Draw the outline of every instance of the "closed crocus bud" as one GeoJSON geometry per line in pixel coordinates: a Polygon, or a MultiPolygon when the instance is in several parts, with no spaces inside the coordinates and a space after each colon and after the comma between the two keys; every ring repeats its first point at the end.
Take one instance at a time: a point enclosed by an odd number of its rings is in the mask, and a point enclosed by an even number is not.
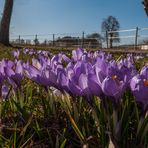
{"type": "Polygon", "coordinates": [[[14,50],[13,49],[12,54],[14,57],[15,58],[17,58],[18,60],[20,53],[20,51],[18,50],[14,50]]]}
{"type": "Polygon", "coordinates": [[[43,66],[39,60],[34,58],[32,58],[32,65],[38,69],[39,70],[43,68],[43,66]]]}
{"type": "Polygon", "coordinates": [[[71,60],[66,54],[62,54],[62,60],[63,58],[64,62],[68,63],[72,61],[71,60]]]}
{"type": "Polygon", "coordinates": [[[75,61],[81,60],[82,55],[84,54],[84,50],[80,48],[77,49],[72,51],[72,59],[75,61]]]}
{"type": "Polygon", "coordinates": [[[26,55],[29,51],[29,49],[25,48],[23,50],[24,55],[25,53],[26,55]]]}
{"type": "Polygon", "coordinates": [[[1,89],[2,93],[1,91],[2,97],[3,100],[8,99],[5,97],[7,97],[9,90],[8,86],[4,85],[2,87],[2,91],[1,89]]]}

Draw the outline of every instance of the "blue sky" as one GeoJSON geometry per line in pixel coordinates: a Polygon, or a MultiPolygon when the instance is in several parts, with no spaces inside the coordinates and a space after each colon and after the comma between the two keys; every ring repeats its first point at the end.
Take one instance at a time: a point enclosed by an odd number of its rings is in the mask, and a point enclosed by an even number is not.
{"type": "MultiPolygon", "coordinates": [[[[136,26],[141,27],[148,27],[148,19],[144,11],[143,7],[141,3],[142,0],[14,0],[14,6],[12,19],[11,24],[11,35],[26,34],[37,34],[70,33],[80,33],[83,31],[87,33],[94,32],[101,32],[101,24],[104,18],[106,18],[111,15],[117,18],[119,22],[122,29],[126,29],[135,28],[136,26]]],[[[3,4],[5,0],[0,0],[0,13],[2,13],[3,4]]]]}

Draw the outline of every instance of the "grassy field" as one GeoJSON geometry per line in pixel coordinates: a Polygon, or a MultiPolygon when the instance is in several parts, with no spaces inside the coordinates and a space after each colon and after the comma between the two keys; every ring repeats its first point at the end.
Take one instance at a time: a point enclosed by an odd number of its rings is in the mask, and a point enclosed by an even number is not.
{"type": "MultiPolygon", "coordinates": [[[[41,46],[37,46],[33,45],[29,46],[25,45],[27,46],[23,45],[13,45],[9,47],[10,46],[5,46],[1,44],[0,45],[0,51],[5,51],[3,52],[11,51],[13,49],[31,48],[38,50],[47,50],[52,52],[53,53],[66,52],[70,52],[75,49],[77,48],[75,48],[71,47],[73,48],[68,47],[68,48],[59,47],[55,47],[41,46]]],[[[108,49],[104,48],[104,49],[97,48],[93,49],[90,48],[86,48],[86,50],[91,51],[95,51],[99,50],[112,53],[112,54],[116,53],[114,54],[124,54],[131,53],[136,54],[140,55],[139,54],[143,55],[148,54],[148,50],[144,50],[136,49],[136,50],[133,48],[116,48],[108,49]]]]}
{"type": "MultiPolygon", "coordinates": [[[[46,83],[44,79],[47,73],[43,74],[46,68],[42,71],[43,75],[38,74],[36,80],[35,76],[32,78],[27,77],[27,73],[32,73],[24,69],[21,83],[17,83],[21,78],[21,70],[17,69],[17,66],[21,68],[17,59],[12,56],[12,50],[24,48],[22,47],[7,47],[0,45],[0,60],[5,59],[10,59],[9,64],[5,60],[6,67],[0,69],[5,70],[5,77],[1,76],[5,85],[3,88],[7,88],[5,98],[2,99],[2,95],[1,94],[0,107],[0,147],[15,148],[40,148],[44,147],[57,148],[97,148],[105,148],[113,146],[117,147],[123,147],[147,148],[148,144],[148,126],[147,108],[144,110],[142,105],[137,103],[129,88],[126,89],[120,101],[114,102],[114,99],[107,96],[97,96],[93,95],[89,101],[87,97],[88,96],[71,94],[74,92],[68,93],[64,91],[59,92],[52,85],[47,87],[42,84],[42,80],[46,83]],[[8,66],[14,64],[11,68],[8,66]],[[16,68],[18,72],[15,72],[16,68]]],[[[144,55],[142,58],[136,53],[134,63],[139,74],[140,69],[148,63],[148,56],[144,55]]],[[[71,54],[72,49],[50,49],[43,47],[30,47],[39,50],[47,50],[55,54],[60,52],[69,53],[71,54]]],[[[115,52],[114,50],[109,50],[112,54],[117,63],[122,58],[126,58],[126,53],[119,50],[115,52]]],[[[28,59],[38,58],[38,55],[24,55],[22,52],[18,58],[24,61],[28,59]]],[[[123,82],[119,81],[114,74],[111,78],[119,85],[123,82]]],[[[35,65],[37,69],[46,66],[46,62],[40,66],[42,62],[35,65]]],[[[147,90],[147,79],[144,79],[143,81],[147,90]]],[[[46,73],[50,70],[48,64],[46,73]]],[[[66,65],[63,63],[57,63],[61,68],[61,64],[66,65]]],[[[77,60],[71,62],[76,65],[77,60]]],[[[84,79],[81,86],[85,86],[84,79]]],[[[55,81],[59,83],[58,86],[61,85],[59,81],[55,81]]],[[[89,89],[92,89],[97,85],[95,85],[89,89]]],[[[60,71],[56,74],[59,76],[60,71]]],[[[53,72],[57,72],[55,68],[53,72]]],[[[49,75],[54,79],[53,75],[49,75]]],[[[46,55],[44,59],[47,59],[46,55]]],[[[53,57],[47,57],[50,59],[53,57]]],[[[34,63],[30,63],[30,66],[34,63]]]]}

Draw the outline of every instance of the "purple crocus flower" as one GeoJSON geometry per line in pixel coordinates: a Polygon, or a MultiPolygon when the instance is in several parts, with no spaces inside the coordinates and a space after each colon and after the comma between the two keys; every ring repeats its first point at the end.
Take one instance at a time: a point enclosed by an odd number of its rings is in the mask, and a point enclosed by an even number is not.
{"type": "Polygon", "coordinates": [[[81,73],[78,79],[78,80],[75,81],[75,79],[72,79],[68,81],[68,85],[69,89],[74,96],[82,96],[86,98],[88,101],[90,99],[90,95],[91,95],[88,85],[88,78],[86,74],[81,73]]]}
{"type": "Polygon", "coordinates": [[[18,60],[20,61],[18,61],[15,63],[14,64],[12,68],[10,65],[8,65],[5,67],[4,68],[5,73],[10,84],[13,85],[14,88],[20,87],[19,88],[21,87],[21,82],[23,78],[23,65],[22,61],[18,60]]]}
{"type": "Polygon", "coordinates": [[[34,48],[33,50],[32,48],[30,49],[29,50],[28,54],[31,55],[35,54],[34,48]]]}
{"type": "Polygon", "coordinates": [[[29,51],[29,49],[25,48],[23,50],[24,55],[25,53],[26,55],[29,51]]]}
{"type": "Polygon", "coordinates": [[[69,82],[67,75],[65,71],[63,71],[65,70],[61,71],[58,73],[57,80],[58,85],[59,89],[63,92],[66,91],[67,93],[71,93],[70,92],[68,85],[68,80],[69,82]]]}
{"type": "Polygon", "coordinates": [[[112,100],[114,103],[118,103],[120,98],[121,98],[122,93],[123,94],[125,87],[125,83],[122,81],[118,80],[118,77],[115,75],[111,77],[107,76],[103,81],[102,84],[102,88],[103,92],[105,95],[110,97],[114,99],[112,100]]]}
{"type": "Polygon", "coordinates": [[[17,49],[12,51],[12,56],[13,54],[14,58],[17,58],[18,60],[20,53],[21,52],[17,49]]]}
{"type": "Polygon", "coordinates": [[[71,60],[67,55],[63,54],[62,55],[62,59],[65,60],[63,61],[67,63],[71,62],[71,60]]]}
{"type": "Polygon", "coordinates": [[[5,100],[8,94],[9,90],[8,86],[4,85],[2,87],[1,93],[3,101],[4,100],[5,100]]]}
{"type": "Polygon", "coordinates": [[[75,65],[71,64],[67,66],[66,71],[67,69],[67,75],[68,79],[67,81],[68,87],[71,93],[72,94],[76,96],[84,96],[84,95],[86,91],[85,91],[88,87],[87,80],[88,68],[87,70],[88,66],[89,68],[88,63],[80,61],[78,61],[75,65]]]}
{"type": "Polygon", "coordinates": [[[122,81],[123,79],[124,81],[129,88],[131,78],[137,74],[137,72],[135,67],[132,62],[132,58],[131,60],[128,56],[128,58],[122,59],[117,63],[118,65],[119,73],[118,71],[118,75],[122,81]]]}
{"type": "Polygon", "coordinates": [[[39,59],[33,58],[32,59],[32,66],[36,67],[39,71],[40,70],[44,69],[45,64],[44,66],[43,63],[40,62],[39,59]]]}
{"type": "Polygon", "coordinates": [[[96,77],[94,68],[93,67],[91,64],[91,63],[84,61],[79,61],[74,65],[68,66],[67,71],[68,83],[68,87],[72,94],[76,96],[84,96],[89,102],[93,95],[98,96],[102,93],[100,92],[102,92],[96,77]]]}
{"type": "Polygon", "coordinates": [[[72,51],[72,58],[75,62],[81,60],[82,55],[84,54],[84,50],[80,48],[77,49],[72,51]]]}
{"type": "Polygon", "coordinates": [[[0,72],[4,77],[5,75],[5,71],[3,70],[7,67],[12,68],[14,66],[14,62],[13,62],[9,60],[5,60],[3,59],[0,63],[0,72]]]}
{"type": "Polygon", "coordinates": [[[62,59],[62,54],[57,54],[59,55],[54,55],[51,59],[51,66],[53,67],[58,64],[61,63],[62,59]]]}
{"type": "Polygon", "coordinates": [[[49,60],[35,59],[33,60],[32,65],[28,64],[27,64],[23,67],[25,67],[26,76],[30,79],[41,85],[46,86],[44,87],[49,87],[51,86],[57,88],[55,89],[63,90],[62,85],[60,83],[60,76],[61,78],[60,74],[65,71],[64,70],[63,66],[59,63],[58,64],[59,58],[58,56],[54,56],[54,59],[53,57],[51,62],[47,61],[49,60]]]}
{"type": "Polygon", "coordinates": [[[40,70],[35,67],[31,65],[27,66],[25,69],[25,73],[28,78],[34,81],[39,84],[47,87],[47,86],[51,85],[51,83],[50,79],[52,79],[54,82],[55,77],[54,73],[53,75],[49,68],[43,69],[45,70],[40,70]]]}
{"type": "Polygon", "coordinates": [[[91,95],[100,96],[102,93],[102,91],[96,76],[95,73],[89,73],[88,76],[88,87],[90,91],[91,95]]]}
{"type": "Polygon", "coordinates": [[[99,57],[98,57],[95,65],[94,65],[97,78],[98,81],[100,86],[101,86],[103,81],[106,77],[107,76],[109,75],[107,74],[112,75],[110,74],[114,72],[110,72],[112,71],[112,69],[109,62],[106,61],[106,60],[99,57]]]}
{"type": "Polygon", "coordinates": [[[148,65],[145,66],[141,69],[140,74],[143,79],[148,79],[148,65]]]}
{"type": "Polygon", "coordinates": [[[116,62],[115,61],[111,61],[109,62],[105,59],[103,59],[99,57],[98,56],[97,61],[95,66],[95,70],[98,82],[100,86],[101,87],[104,94],[105,95],[111,97],[109,98],[113,98],[113,102],[117,103],[121,97],[121,94],[122,96],[124,89],[125,91],[125,84],[124,79],[121,78],[119,74],[119,70],[116,62]]]}
{"type": "Polygon", "coordinates": [[[71,93],[72,94],[77,96],[80,95],[80,91],[81,91],[80,87],[78,85],[78,76],[75,75],[74,66],[73,64],[69,64],[66,69],[67,75],[68,80],[67,78],[67,84],[69,89],[71,93]]]}
{"type": "Polygon", "coordinates": [[[139,74],[135,76],[131,79],[130,86],[134,96],[135,96],[136,101],[140,103],[141,104],[142,104],[144,110],[146,110],[148,107],[148,66],[144,66],[146,67],[143,67],[140,73],[141,74],[139,74]]]}
{"type": "Polygon", "coordinates": [[[90,90],[88,84],[88,76],[87,75],[82,73],[79,78],[78,83],[79,88],[80,86],[81,92],[81,96],[84,96],[89,97],[90,95],[90,90]]]}

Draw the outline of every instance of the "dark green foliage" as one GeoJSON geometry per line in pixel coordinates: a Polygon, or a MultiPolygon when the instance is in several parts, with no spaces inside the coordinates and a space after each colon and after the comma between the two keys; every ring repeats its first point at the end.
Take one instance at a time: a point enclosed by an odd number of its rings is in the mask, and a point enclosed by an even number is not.
{"type": "Polygon", "coordinates": [[[92,105],[88,104],[86,100],[82,97],[78,98],[72,98],[66,94],[59,97],[54,94],[49,90],[48,91],[41,87],[33,83],[27,82],[23,89],[23,95],[19,92],[11,96],[9,100],[1,102],[1,117],[2,121],[1,125],[0,144],[1,147],[33,147],[37,146],[48,147],[81,147],[85,145],[91,147],[109,147],[109,143],[112,142],[117,147],[138,147],[142,146],[146,148],[148,144],[147,140],[148,128],[148,120],[147,116],[143,116],[140,106],[136,104],[131,92],[127,90],[123,97],[122,101],[118,104],[113,104],[109,97],[102,101],[97,97],[92,98],[92,105]]]}

